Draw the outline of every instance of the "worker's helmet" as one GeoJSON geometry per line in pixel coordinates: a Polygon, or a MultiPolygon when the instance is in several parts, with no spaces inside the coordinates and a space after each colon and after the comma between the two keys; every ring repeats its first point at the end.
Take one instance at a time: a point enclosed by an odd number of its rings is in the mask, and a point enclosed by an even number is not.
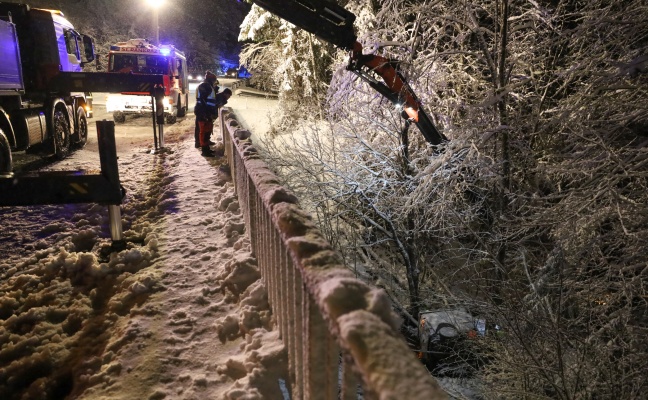
{"type": "Polygon", "coordinates": [[[217,79],[216,75],[212,72],[208,70],[207,72],[206,70],[205,78],[206,80],[212,82],[212,84],[217,81],[217,79]]]}

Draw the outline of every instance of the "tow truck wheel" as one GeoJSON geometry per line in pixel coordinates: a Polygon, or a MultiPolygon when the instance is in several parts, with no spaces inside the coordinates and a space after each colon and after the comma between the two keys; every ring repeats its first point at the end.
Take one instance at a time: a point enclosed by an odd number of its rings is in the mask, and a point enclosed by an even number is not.
{"type": "Polygon", "coordinates": [[[87,121],[86,114],[84,109],[80,107],[77,113],[78,117],[77,118],[77,124],[78,128],[77,133],[75,137],[75,146],[79,148],[83,148],[87,142],[88,136],[88,126],[87,121]]]}
{"type": "Polygon", "coordinates": [[[175,116],[171,114],[167,114],[166,116],[165,114],[165,122],[168,124],[174,124],[177,120],[176,116],[175,116]]]}
{"type": "Polygon", "coordinates": [[[113,113],[113,119],[115,123],[124,123],[126,119],[126,115],[123,112],[117,111],[113,113]]]}
{"type": "Polygon", "coordinates": [[[11,148],[8,140],[0,128],[0,177],[10,177],[12,174],[12,161],[11,148]]]}
{"type": "Polygon", "coordinates": [[[53,135],[54,155],[56,159],[61,160],[68,156],[70,149],[70,127],[64,112],[58,108],[53,115],[52,128],[53,126],[53,135]]]}

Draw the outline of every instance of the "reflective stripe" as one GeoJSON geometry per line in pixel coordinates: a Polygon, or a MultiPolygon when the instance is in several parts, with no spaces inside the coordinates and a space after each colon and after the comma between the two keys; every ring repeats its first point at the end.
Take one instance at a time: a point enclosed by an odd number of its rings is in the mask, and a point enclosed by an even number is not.
{"type": "MultiPolygon", "coordinates": [[[[206,99],[204,99],[207,106],[210,107],[216,107],[216,98],[215,100],[216,95],[216,91],[212,88],[212,89],[209,95],[206,99]]],[[[198,101],[200,97],[200,86],[202,86],[202,83],[196,90],[196,100],[198,101]]]]}

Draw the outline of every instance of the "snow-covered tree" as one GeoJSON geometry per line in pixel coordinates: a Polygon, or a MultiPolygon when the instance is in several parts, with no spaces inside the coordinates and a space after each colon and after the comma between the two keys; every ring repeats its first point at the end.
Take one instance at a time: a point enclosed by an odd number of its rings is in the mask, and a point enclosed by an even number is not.
{"type": "Polygon", "coordinates": [[[241,54],[241,61],[253,75],[252,83],[268,90],[278,91],[280,103],[284,112],[282,119],[289,123],[303,116],[308,116],[314,113],[321,118],[321,111],[324,104],[330,76],[331,53],[333,49],[331,45],[321,41],[312,35],[254,5],[242,24],[239,40],[247,43],[241,54]]]}
{"type": "Polygon", "coordinates": [[[330,126],[291,139],[269,152],[287,180],[316,213],[321,225],[345,256],[349,267],[388,290],[400,307],[413,311],[418,307],[466,307],[503,327],[504,335],[483,342],[492,360],[483,377],[489,393],[498,398],[545,396],[549,398],[640,397],[647,385],[639,372],[645,368],[647,313],[645,273],[648,233],[646,103],[648,10],[642,0],[625,2],[529,1],[427,1],[387,0],[375,2],[348,2],[345,6],[359,16],[355,26],[366,51],[401,60],[401,69],[450,143],[437,149],[429,148],[415,129],[411,129],[408,152],[401,139],[403,121],[390,103],[345,70],[343,57],[338,55],[329,95],[330,126]]]}

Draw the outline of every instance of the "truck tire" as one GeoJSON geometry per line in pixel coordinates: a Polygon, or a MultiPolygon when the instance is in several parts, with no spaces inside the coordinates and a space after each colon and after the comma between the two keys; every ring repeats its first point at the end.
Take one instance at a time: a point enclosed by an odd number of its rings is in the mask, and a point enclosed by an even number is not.
{"type": "Polygon", "coordinates": [[[8,177],[12,176],[12,161],[11,148],[8,140],[3,131],[0,128],[0,177],[8,177]]]}
{"type": "Polygon", "coordinates": [[[166,114],[165,117],[165,122],[170,125],[176,123],[177,119],[176,116],[175,116],[171,114],[166,114]]]}
{"type": "Polygon", "coordinates": [[[124,123],[126,119],[126,115],[122,112],[118,111],[115,111],[113,114],[113,119],[115,123],[124,123]]]}
{"type": "Polygon", "coordinates": [[[181,101],[181,96],[178,96],[178,103],[177,101],[178,106],[177,113],[177,117],[182,118],[186,116],[187,107],[186,102],[184,105],[181,101]]]}
{"type": "Polygon", "coordinates": [[[52,130],[53,152],[56,159],[61,160],[67,157],[70,151],[70,140],[71,142],[70,126],[66,117],[66,113],[60,109],[56,109],[53,114],[52,123],[52,130]]]}
{"type": "Polygon", "coordinates": [[[77,114],[77,131],[75,135],[75,142],[74,144],[76,148],[83,148],[87,142],[88,136],[88,126],[87,119],[85,111],[82,107],[79,107],[77,114]]]}

